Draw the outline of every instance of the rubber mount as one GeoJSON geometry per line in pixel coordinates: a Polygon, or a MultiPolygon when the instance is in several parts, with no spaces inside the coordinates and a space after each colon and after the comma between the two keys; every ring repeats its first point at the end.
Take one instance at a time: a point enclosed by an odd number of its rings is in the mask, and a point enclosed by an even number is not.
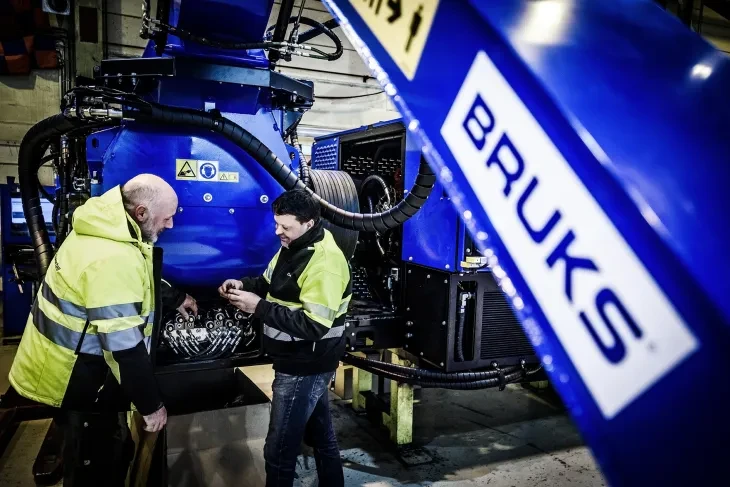
{"type": "MultiPolygon", "coordinates": [[[[310,170],[310,180],[313,191],[331,204],[348,212],[360,213],[359,200],[356,187],[350,175],[342,171],[318,170],[310,170]]],[[[350,260],[354,254],[359,235],[358,231],[345,229],[335,225],[325,219],[322,219],[324,227],[330,231],[346,258],[350,260]]]]}

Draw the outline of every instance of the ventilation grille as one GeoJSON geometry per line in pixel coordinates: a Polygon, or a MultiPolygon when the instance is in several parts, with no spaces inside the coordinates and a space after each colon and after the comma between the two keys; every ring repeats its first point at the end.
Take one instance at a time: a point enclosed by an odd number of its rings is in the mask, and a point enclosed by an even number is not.
{"type": "Polygon", "coordinates": [[[393,158],[381,158],[375,163],[371,157],[355,156],[350,156],[344,163],[342,169],[350,174],[354,177],[362,178],[374,174],[380,175],[381,177],[388,176],[395,179],[396,173],[400,173],[401,164],[401,160],[393,158]]]}
{"type": "Polygon", "coordinates": [[[372,297],[367,280],[364,269],[360,267],[353,268],[352,279],[352,292],[355,299],[367,301],[371,301],[372,297]]]}
{"type": "Polygon", "coordinates": [[[332,143],[330,144],[315,145],[311,165],[312,169],[323,170],[337,170],[337,143],[332,143]]]}
{"type": "Polygon", "coordinates": [[[500,290],[484,292],[483,305],[481,347],[480,359],[486,359],[534,355],[534,350],[532,346],[504,295],[500,290]]]}

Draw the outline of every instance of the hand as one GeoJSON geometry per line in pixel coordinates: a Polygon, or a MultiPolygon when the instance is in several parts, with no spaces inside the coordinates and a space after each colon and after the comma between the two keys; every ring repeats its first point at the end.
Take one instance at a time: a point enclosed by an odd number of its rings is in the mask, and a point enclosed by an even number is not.
{"type": "Polygon", "coordinates": [[[234,289],[230,289],[227,294],[227,298],[232,305],[244,312],[251,314],[254,312],[261,298],[255,294],[250,292],[234,289]]]}
{"type": "Polygon", "coordinates": [[[227,293],[231,289],[241,290],[243,288],[243,284],[241,281],[233,279],[228,279],[219,287],[218,291],[221,296],[226,299],[229,297],[227,293]]]}
{"type": "Polygon", "coordinates": [[[155,412],[147,416],[143,416],[145,423],[144,430],[150,432],[157,432],[161,430],[166,424],[167,420],[167,412],[164,406],[155,412]]]}
{"type": "Polygon", "coordinates": [[[181,314],[186,321],[189,317],[187,311],[188,309],[192,311],[196,317],[198,313],[198,308],[196,300],[191,296],[186,294],[185,300],[181,306],[176,310],[181,314]]]}

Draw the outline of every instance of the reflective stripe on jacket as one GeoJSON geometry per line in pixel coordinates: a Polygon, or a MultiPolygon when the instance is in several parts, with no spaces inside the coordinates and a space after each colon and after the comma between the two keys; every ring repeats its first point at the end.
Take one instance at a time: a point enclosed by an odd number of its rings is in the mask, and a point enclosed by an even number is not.
{"type": "Polygon", "coordinates": [[[128,215],[123,206],[120,187],[116,186],[100,197],[91,198],[73,213],[73,229],[54,257],[35,300],[8,379],[19,394],[33,400],[54,406],[67,406],[77,409],[89,406],[106,380],[107,374],[99,371],[110,371],[127,396],[144,415],[157,410],[161,404],[147,351],[154,318],[153,247],[142,241],[139,227],[128,215]]]}
{"type": "Polygon", "coordinates": [[[351,278],[349,265],[330,232],[319,224],[290,244],[288,248],[281,248],[271,261],[263,275],[255,279],[243,279],[244,288],[266,298],[257,305],[254,315],[261,320],[265,337],[265,349],[274,362],[275,369],[288,374],[304,375],[334,371],[344,350],[345,317],[351,297],[351,278]]]}

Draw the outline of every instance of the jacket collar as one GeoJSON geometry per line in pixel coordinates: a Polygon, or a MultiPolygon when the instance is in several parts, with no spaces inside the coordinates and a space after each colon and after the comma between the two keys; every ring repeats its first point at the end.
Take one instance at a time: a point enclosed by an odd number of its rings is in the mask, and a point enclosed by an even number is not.
{"type": "Polygon", "coordinates": [[[290,244],[288,249],[293,252],[309,246],[323,239],[324,237],[324,230],[321,217],[316,224],[309,230],[290,244]]]}

